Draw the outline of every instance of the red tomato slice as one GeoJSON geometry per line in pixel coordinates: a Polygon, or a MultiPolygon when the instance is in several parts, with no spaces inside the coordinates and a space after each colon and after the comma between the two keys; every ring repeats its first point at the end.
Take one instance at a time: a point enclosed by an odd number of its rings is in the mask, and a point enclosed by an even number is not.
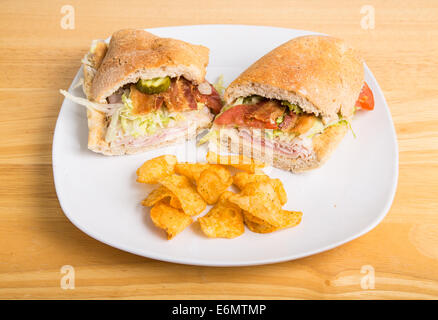
{"type": "Polygon", "coordinates": [[[365,81],[360,94],[360,95],[355,105],[357,109],[358,108],[359,108],[367,110],[373,110],[374,108],[374,100],[373,93],[365,81]]]}

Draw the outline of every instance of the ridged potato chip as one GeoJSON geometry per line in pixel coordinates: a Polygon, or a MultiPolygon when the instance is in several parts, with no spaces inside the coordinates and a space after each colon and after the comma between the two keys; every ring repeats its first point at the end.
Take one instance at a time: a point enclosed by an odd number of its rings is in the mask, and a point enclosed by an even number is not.
{"type": "Polygon", "coordinates": [[[208,204],[215,204],[218,200],[220,196],[232,183],[232,176],[226,168],[216,165],[212,166],[202,171],[199,177],[196,182],[198,192],[207,203],[208,204]]]}
{"type": "Polygon", "coordinates": [[[267,223],[276,227],[280,227],[282,222],[281,211],[281,204],[277,194],[276,193],[270,182],[262,181],[258,182],[247,183],[239,194],[234,194],[229,196],[228,200],[237,205],[243,210],[248,212],[267,223]]]}
{"type": "Polygon", "coordinates": [[[263,173],[259,173],[253,174],[245,172],[237,172],[233,177],[233,182],[238,188],[242,190],[246,184],[250,183],[255,182],[269,181],[271,179],[270,177],[263,173]]]}
{"type": "Polygon", "coordinates": [[[270,181],[275,191],[276,192],[281,204],[282,205],[286,204],[288,200],[286,192],[282,183],[280,179],[271,179],[270,181]]]}
{"type": "Polygon", "coordinates": [[[228,200],[230,196],[234,195],[236,193],[234,193],[230,191],[227,190],[223,192],[220,197],[221,200],[228,200]]]}
{"type": "Polygon", "coordinates": [[[149,160],[144,163],[137,171],[137,182],[143,183],[154,184],[159,182],[165,177],[174,173],[174,168],[177,162],[177,158],[173,155],[164,155],[149,160]]]}
{"type": "Polygon", "coordinates": [[[207,237],[218,238],[234,238],[244,233],[244,225],[242,212],[240,208],[227,200],[227,193],[225,196],[221,196],[219,202],[204,216],[198,219],[202,230],[207,237]]]}
{"type": "Polygon", "coordinates": [[[281,210],[281,214],[282,220],[280,227],[276,227],[267,223],[260,219],[254,216],[250,213],[245,211],[243,213],[244,217],[244,221],[248,228],[252,231],[258,233],[268,233],[276,231],[281,229],[288,228],[296,226],[301,222],[302,216],[302,212],[296,212],[284,210],[281,210]]]}
{"type": "Polygon", "coordinates": [[[193,221],[191,217],[187,215],[181,210],[172,207],[164,201],[160,201],[153,206],[150,211],[150,216],[155,226],[162,229],[166,231],[168,240],[172,239],[174,237],[192,223],[193,221]]]}
{"type": "MultiPolygon", "coordinates": [[[[264,225],[269,226],[274,227],[270,225],[263,220],[259,218],[256,217],[250,213],[246,211],[243,211],[243,213],[245,220],[248,220],[256,224],[266,224],[264,225]]],[[[274,228],[276,228],[275,226],[274,228]]]]}
{"type": "Polygon", "coordinates": [[[252,173],[254,173],[265,166],[265,164],[256,160],[247,157],[243,155],[219,155],[214,152],[209,151],[206,157],[208,163],[214,164],[229,165],[238,169],[246,171],[252,173]]]}
{"type": "Polygon", "coordinates": [[[278,230],[280,228],[267,224],[260,224],[256,223],[249,219],[248,219],[246,215],[244,215],[244,222],[250,231],[257,233],[270,233],[278,230]]]}
{"type": "Polygon", "coordinates": [[[177,163],[175,167],[175,172],[181,175],[185,176],[194,182],[198,179],[202,171],[210,167],[210,164],[206,163],[177,163]]]}
{"type": "Polygon", "coordinates": [[[152,191],[142,202],[142,205],[150,207],[154,205],[158,202],[162,200],[167,198],[170,202],[168,203],[173,207],[179,209],[181,209],[181,205],[177,197],[168,189],[164,186],[162,185],[152,191]]]}
{"type": "Polygon", "coordinates": [[[181,203],[180,203],[179,199],[175,196],[174,196],[170,198],[169,204],[173,207],[178,209],[182,209],[181,203]]]}
{"type": "Polygon", "coordinates": [[[281,205],[284,205],[287,201],[287,195],[281,180],[277,179],[273,179],[263,173],[258,173],[252,174],[245,172],[237,172],[233,178],[233,182],[238,188],[242,190],[246,184],[254,182],[260,182],[262,181],[271,183],[271,184],[278,196],[280,201],[281,205]]]}
{"type": "Polygon", "coordinates": [[[200,214],[206,207],[206,204],[202,197],[197,193],[193,185],[192,185],[187,177],[174,174],[165,178],[161,180],[161,184],[171,191],[178,199],[185,214],[192,216],[200,214]]]}

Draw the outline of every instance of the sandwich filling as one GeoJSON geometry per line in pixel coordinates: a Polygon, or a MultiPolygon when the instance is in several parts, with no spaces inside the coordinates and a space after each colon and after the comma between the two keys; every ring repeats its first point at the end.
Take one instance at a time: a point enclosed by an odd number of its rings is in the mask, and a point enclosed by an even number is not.
{"type": "Polygon", "coordinates": [[[214,114],[218,113],[222,106],[220,95],[210,83],[205,82],[197,86],[182,77],[174,78],[165,77],[146,80],[141,79],[136,83],[127,84],[108,97],[104,103],[97,103],[81,98],[75,97],[64,91],[60,92],[77,103],[84,105],[88,108],[105,114],[107,125],[105,141],[114,145],[124,145],[140,147],[144,145],[159,143],[168,140],[172,140],[184,134],[192,127],[204,127],[211,123],[214,114]]]}
{"type": "MultiPolygon", "coordinates": [[[[232,105],[225,106],[221,112],[216,116],[213,127],[200,142],[213,141],[218,144],[229,141],[240,144],[250,145],[253,152],[262,152],[266,154],[274,154],[293,159],[309,160],[314,156],[312,140],[316,136],[323,133],[328,127],[333,126],[345,125],[351,127],[348,121],[340,116],[335,122],[324,123],[321,117],[306,112],[298,105],[284,101],[257,96],[249,96],[236,99],[232,105]]],[[[374,103],[371,91],[365,83],[355,108],[372,110],[374,103]]]]}

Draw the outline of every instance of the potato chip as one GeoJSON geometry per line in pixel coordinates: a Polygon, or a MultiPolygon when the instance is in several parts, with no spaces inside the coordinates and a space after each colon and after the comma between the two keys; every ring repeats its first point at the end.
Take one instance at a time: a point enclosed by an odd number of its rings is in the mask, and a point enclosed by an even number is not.
{"type": "Polygon", "coordinates": [[[275,231],[279,229],[280,228],[267,224],[260,224],[256,223],[249,219],[248,219],[246,215],[244,215],[244,220],[245,224],[249,229],[251,231],[257,233],[270,233],[275,231]]]}
{"type": "Polygon", "coordinates": [[[181,203],[180,203],[179,199],[175,196],[174,196],[170,198],[169,204],[173,207],[178,209],[182,209],[181,203]]]}
{"type": "Polygon", "coordinates": [[[280,201],[281,205],[282,205],[286,204],[288,200],[286,192],[282,183],[280,179],[271,179],[270,181],[280,201]]]}
{"type": "Polygon", "coordinates": [[[214,171],[220,178],[222,182],[223,183],[228,185],[229,186],[232,184],[233,180],[232,176],[228,169],[225,167],[221,165],[215,164],[210,164],[208,168],[209,169],[212,171],[214,171]]]}
{"type": "Polygon", "coordinates": [[[154,224],[158,227],[165,230],[167,234],[167,238],[170,240],[175,236],[182,231],[193,222],[192,218],[184,213],[183,211],[172,207],[164,201],[160,201],[153,206],[150,211],[150,216],[154,224]]]}
{"type": "Polygon", "coordinates": [[[220,197],[220,200],[228,200],[230,196],[234,195],[236,193],[234,193],[230,191],[227,190],[223,192],[220,197]]]}
{"type": "Polygon", "coordinates": [[[211,166],[210,164],[206,163],[177,163],[175,167],[175,172],[181,175],[185,176],[194,182],[198,179],[202,171],[206,169],[211,166]]]}
{"type": "Polygon", "coordinates": [[[260,182],[254,182],[246,184],[242,191],[238,194],[234,194],[229,196],[228,200],[237,205],[243,210],[249,212],[256,217],[276,227],[280,227],[282,222],[281,215],[281,203],[273,187],[269,182],[262,181],[260,182]]]}
{"type": "Polygon", "coordinates": [[[192,216],[200,214],[206,207],[206,204],[202,197],[198,194],[193,186],[187,177],[174,174],[166,177],[161,182],[161,184],[171,191],[178,199],[185,214],[192,216]]]}
{"type": "Polygon", "coordinates": [[[287,201],[287,195],[281,180],[277,179],[271,179],[270,177],[263,173],[250,174],[246,172],[237,172],[233,178],[233,182],[238,188],[242,190],[246,184],[253,182],[260,182],[262,181],[266,182],[270,182],[272,186],[277,194],[280,201],[281,205],[284,205],[287,201]]]}
{"type": "Polygon", "coordinates": [[[174,173],[174,168],[177,162],[177,158],[173,155],[164,155],[149,160],[144,163],[137,171],[137,182],[153,184],[157,183],[165,177],[174,173]]]}
{"type": "Polygon", "coordinates": [[[198,219],[202,230],[208,237],[217,238],[217,237],[224,238],[234,238],[244,233],[244,229],[243,216],[240,208],[227,200],[227,195],[221,197],[218,203],[204,216],[198,219]]]}
{"type": "Polygon", "coordinates": [[[254,216],[250,213],[246,211],[243,212],[244,217],[244,221],[247,226],[251,231],[259,233],[269,233],[277,230],[281,228],[280,227],[276,227],[271,225],[260,219],[254,216]]]}
{"type": "Polygon", "coordinates": [[[259,233],[268,233],[282,229],[297,226],[301,222],[302,216],[302,212],[296,212],[284,210],[281,210],[281,216],[282,220],[281,222],[281,226],[277,227],[273,226],[254,216],[250,213],[245,211],[243,212],[244,218],[245,223],[251,231],[259,233]]]}
{"type": "Polygon", "coordinates": [[[243,211],[243,214],[246,220],[248,220],[256,224],[261,224],[270,225],[261,219],[256,217],[250,213],[246,211],[243,211]]]}
{"type": "Polygon", "coordinates": [[[161,185],[150,193],[142,202],[142,205],[150,207],[154,205],[158,202],[164,199],[168,198],[170,201],[170,205],[175,208],[181,209],[181,205],[177,197],[168,189],[164,186],[161,185]]]}
{"type": "Polygon", "coordinates": [[[233,177],[233,182],[238,188],[242,190],[246,184],[256,182],[268,181],[272,179],[264,173],[251,174],[246,172],[237,172],[233,177]]]}
{"type": "Polygon", "coordinates": [[[265,164],[261,162],[247,157],[243,155],[219,155],[214,152],[209,151],[206,157],[208,163],[214,164],[229,165],[241,170],[248,171],[246,172],[254,173],[265,166],[265,164]]]}
{"type": "Polygon", "coordinates": [[[219,165],[213,165],[202,172],[196,182],[198,192],[208,204],[215,204],[218,200],[220,196],[232,183],[232,177],[227,169],[219,165]]]}

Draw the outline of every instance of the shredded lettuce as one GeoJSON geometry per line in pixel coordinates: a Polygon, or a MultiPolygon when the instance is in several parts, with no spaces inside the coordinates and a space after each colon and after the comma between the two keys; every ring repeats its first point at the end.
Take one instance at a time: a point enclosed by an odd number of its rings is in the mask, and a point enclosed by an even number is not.
{"type": "Polygon", "coordinates": [[[207,142],[208,142],[213,139],[217,139],[217,130],[213,129],[211,129],[200,139],[197,145],[198,146],[199,146],[207,142]]]}
{"type": "Polygon", "coordinates": [[[125,92],[122,96],[122,100],[124,107],[120,109],[120,115],[119,113],[121,127],[124,133],[135,138],[142,136],[154,134],[159,129],[168,127],[172,122],[184,120],[184,116],[180,113],[170,113],[167,109],[163,108],[156,111],[143,115],[136,115],[132,114],[133,108],[132,101],[125,92]]]}
{"type": "Polygon", "coordinates": [[[285,141],[290,141],[296,138],[297,137],[295,133],[291,133],[285,132],[279,129],[270,129],[268,130],[264,130],[265,134],[265,137],[271,139],[277,138],[278,140],[285,141]]]}
{"type": "Polygon", "coordinates": [[[280,102],[282,103],[280,104],[287,106],[290,110],[292,112],[298,115],[303,113],[303,109],[296,104],[292,104],[289,102],[285,100],[284,100],[280,102]]]}
{"type": "MultiPolygon", "coordinates": [[[[328,125],[322,127],[322,130],[315,131],[315,132],[309,135],[308,134],[308,138],[313,138],[313,136],[317,134],[322,133],[328,128],[330,127],[337,126],[346,125],[348,128],[352,133],[355,139],[356,137],[356,135],[352,128],[351,123],[347,120],[341,117],[340,120],[337,121],[333,123],[329,123],[328,125]]],[[[313,129],[312,127],[311,131],[313,129]]],[[[309,132],[310,134],[310,131],[309,132]]]]}
{"type": "Polygon", "coordinates": [[[228,109],[232,107],[233,106],[245,104],[255,104],[259,102],[263,99],[261,96],[256,95],[253,95],[245,97],[240,97],[235,100],[231,105],[224,107],[228,109]]]}
{"type": "Polygon", "coordinates": [[[213,85],[217,92],[222,96],[225,90],[224,81],[224,76],[222,75],[221,74],[213,85]]]}
{"type": "Polygon", "coordinates": [[[252,96],[248,96],[244,98],[243,99],[243,104],[255,104],[259,102],[263,99],[263,97],[256,95],[250,95],[252,96]]]}
{"type": "Polygon", "coordinates": [[[356,136],[355,132],[354,132],[350,122],[348,120],[341,118],[339,121],[326,127],[326,128],[331,126],[335,126],[346,125],[348,128],[352,133],[355,139],[356,137],[356,136]]]}

